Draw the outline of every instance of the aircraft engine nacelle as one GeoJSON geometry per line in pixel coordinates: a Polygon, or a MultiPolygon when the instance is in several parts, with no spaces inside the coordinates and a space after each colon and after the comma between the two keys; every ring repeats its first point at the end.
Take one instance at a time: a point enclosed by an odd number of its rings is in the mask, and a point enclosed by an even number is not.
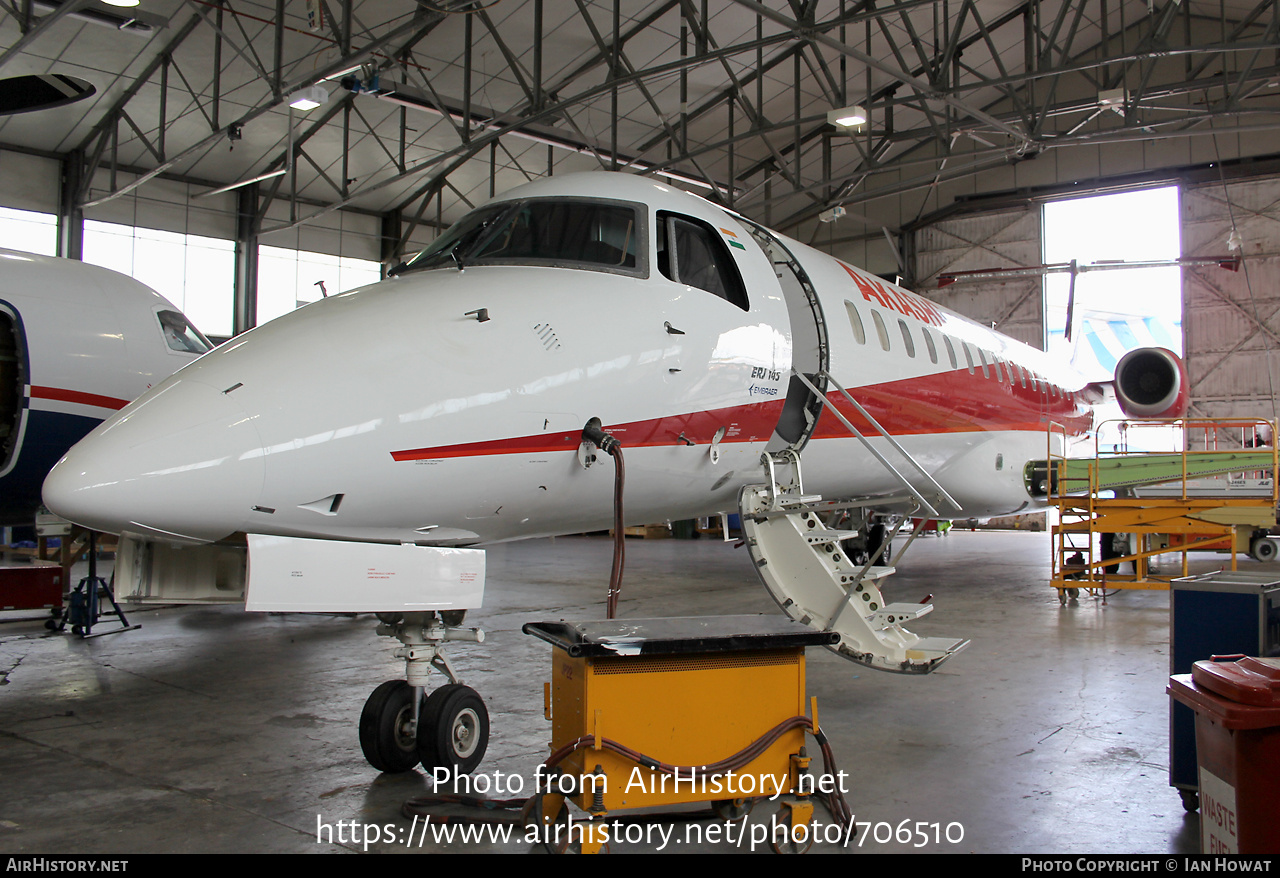
{"type": "Polygon", "coordinates": [[[1127,417],[1160,419],[1179,418],[1185,415],[1189,404],[1189,379],[1184,364],[1176,354],[1164,348],[1142,348],[1127,352],[1117,364],[1115,374],[1115,390],[1117,401],[1127,417]]]}

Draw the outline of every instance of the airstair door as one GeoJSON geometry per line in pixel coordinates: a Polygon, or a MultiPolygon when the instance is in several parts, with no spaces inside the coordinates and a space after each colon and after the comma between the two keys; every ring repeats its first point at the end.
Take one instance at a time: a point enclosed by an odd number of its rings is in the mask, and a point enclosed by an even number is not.
{"type": "MultiPolygon", "coordinates": [[[[829,346],[825,318],[811,279],[790,250],[779,237],[768,230],[743,219],[744,224],[770,259],[782,290],[790,321],[792,348],[792,368],[796,372],[805,374],[821,393],[826,391],[826,374],[829,364],[829,346]]],[[[800,451],[811,436],[822,408],[822,399],[793,373],[790,379],[785,402],[774,435],[766,447],[769,452],[787,450],[800,451]]]]}

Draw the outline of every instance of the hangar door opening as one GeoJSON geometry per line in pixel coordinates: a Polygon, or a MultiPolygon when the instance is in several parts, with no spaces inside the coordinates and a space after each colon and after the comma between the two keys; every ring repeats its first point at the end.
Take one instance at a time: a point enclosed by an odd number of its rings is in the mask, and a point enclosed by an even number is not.
{"type": "MultiPolygon", "coordinates": [[[[1117,360],[1130,350],[1143,347],[1161,347],[1183,355],[1181,268],[1175,262],[1181,255],[1179,190],[1172,186],[1045,203],[1043,210],[1044,263],[1050,265],[1075,261],[1079,271],[1072,272],[1049,272],[1045,278],[1046,350],[1070,361],[1088,380],[1105,381],[1113,377],[1117,360]],[[1167,263],[1148,267],[1127,267],[1137,263],[1167,263]]],[[[1098,411],[1098,422],[1123,418],[1117,405],[1098,411]]],[[[1122,440],[1103,431],[1097,441],[1106,448],[1122,440]]]]}

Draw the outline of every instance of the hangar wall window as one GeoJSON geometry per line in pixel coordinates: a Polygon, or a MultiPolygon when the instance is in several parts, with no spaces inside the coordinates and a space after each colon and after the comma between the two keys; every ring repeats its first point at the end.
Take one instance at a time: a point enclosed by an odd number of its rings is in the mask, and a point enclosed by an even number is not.
{"type": "Polygon", "coordinates": [[[130,276],[151,287],[171,301],[206,335],[227,336],[232,335],[234,272],[234,242],[227,240],[86,220],[84,226],[83,261],[115,270],[130,276]]]}
{"type": "Polygon", "coordinates": [[[745,288],[733,258],[718,232],[700,221],[659,211],[658,215],[657,248],[659,269],[668,279],[702,289],[728,301],[745,311],[749,309],[745,288]]]}
{"type": "Polygon", "coordinates": [[[375,261],[260,245],[258,261],[258,286],[257,325],[261,324],[323,297],[319,282],[323,281],[326,293],[331,295],[381,280],[380,264],[375,261]]]}
{"type": "Polygon", "coordinates": [[[52,256],[56,255],[57,243],[57,220],[54,215],[30,211],[7,208],[0,208],[0,240],[5,248],[43,255],[52,256]]]}

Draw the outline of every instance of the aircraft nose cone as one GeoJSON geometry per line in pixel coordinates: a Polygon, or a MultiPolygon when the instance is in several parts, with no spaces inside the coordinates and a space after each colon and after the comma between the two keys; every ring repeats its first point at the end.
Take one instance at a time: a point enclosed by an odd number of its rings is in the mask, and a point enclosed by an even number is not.
{"type": "Polygon", "coordinates": [[[45,505],[54,513],[89,528],[112,533],[129,532],[213,541],[243,528],[263,487],[264,471],[262,444],[252,417],[234,400],[234,389],[227,393],[196,380],[171,379],[108,420],[68,452],[49,474],[42,489],[45,505]]]}

